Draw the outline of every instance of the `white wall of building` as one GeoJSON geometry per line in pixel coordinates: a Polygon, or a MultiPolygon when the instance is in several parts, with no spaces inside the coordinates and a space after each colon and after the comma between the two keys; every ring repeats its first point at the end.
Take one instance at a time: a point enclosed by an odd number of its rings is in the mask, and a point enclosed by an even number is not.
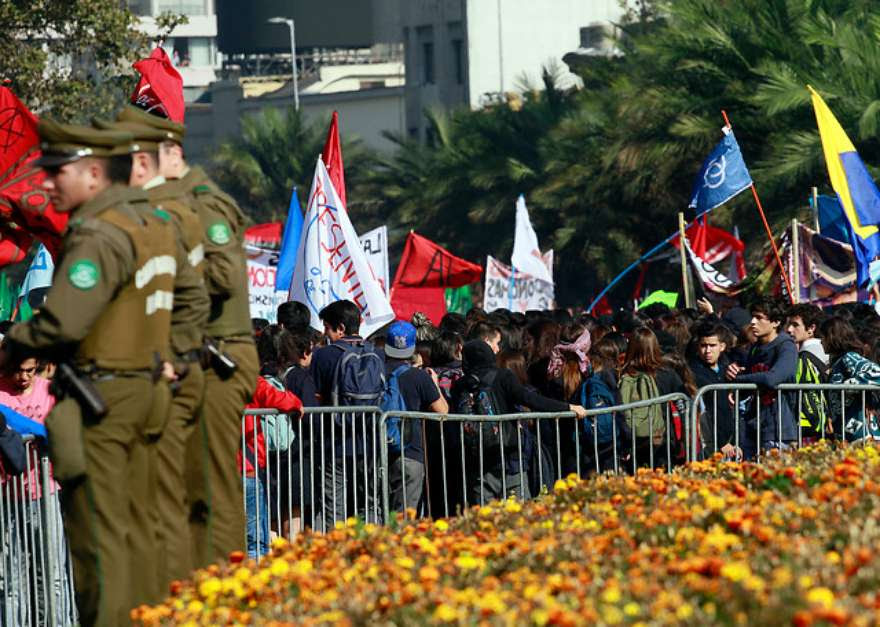
{"type": "Polygon", "coordinates": [[[601,22],[606,23],[619,19],[621,11],[617,0],[467,0],[467,33],[469,68],[469,102],[472,107],[479,107],[486,99],[486,95],[520,90],[521,79],[525,76],[532,85],[540,85],[541,67],[554,60],[564,73],[564,79],[572,85],[576,79],[561,61],[564,55],[580,47],[580,28],[601,22]]]}
{"type": "MultiPolygon", "coordinates": [[[[395,146],[381,135],[385,130],[403,134],[405,129],[404,98],[403,86],[326,94],[300,94],[301,108],[307,120],[327,121],[334,110],[339,112],[341,133],[347,137],[358,136],[369,148],[390,152],[395,146]]],[[[208,163],[218,146],[225,140],[240,134],[241,121],[244,116],[255,114],[268,107],[281,109],[293,105],[290,92],[256,98],[245,98],[238,81],[219,81],[211,85],[211,104],[194,103],[187,106],[185,121],[187,129],[184,145],[187,158],[195,163],[208,163]]]]}

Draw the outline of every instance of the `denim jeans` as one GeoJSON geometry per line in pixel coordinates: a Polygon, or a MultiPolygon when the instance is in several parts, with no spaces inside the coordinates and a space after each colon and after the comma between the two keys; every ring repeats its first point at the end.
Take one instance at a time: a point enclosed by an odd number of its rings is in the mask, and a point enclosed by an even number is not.
{"type": "Polygon", "coordinates": [[[269,549],[269,511],[266,486],[262,477],[245,477],[244,482],[247,536],[247,552],[249,558],[257,558],[268,553],[269,549]]]}

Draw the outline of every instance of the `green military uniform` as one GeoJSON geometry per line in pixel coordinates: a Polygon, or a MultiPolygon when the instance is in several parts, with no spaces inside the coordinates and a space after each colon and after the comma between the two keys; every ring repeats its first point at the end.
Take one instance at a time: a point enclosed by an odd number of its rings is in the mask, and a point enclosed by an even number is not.
{"type": "Polygon", "coordinates": [[[190,169],[179,182],[189,189],[202,223],[205,235],[205,280],[211,300],[211,311],[205,332],[237,363],[237,371],[226,381],[213,369],[205,372],[205,394],[199,438],[191,443],[190,454],[203,460],[204,494],[194,494],[192,522],[195,548],[203,552],[195,556],[197,565],[204,565],[226,557],[230,551],[244,549],[245,524],[241,474],[234,461],[241,442],[241,418],[244,407],[253,395],[259,370],[259,362],[252,336],[249,311],[247,265],[243,247],[245,218],[233,200],[217,188],[200,167],[190,169]]]}
{"type": "MultiPolygon", "coordinates": [[[[171,346],[175,361],[175,370],[185,374],[178,383],[170,404],[167,423],[156,448],[155,473],[156,505],[154,509],[157,520],[157,582],[160,591],[167,591],[171,581],[187,578],[193,569],[189,524],[189,508],[186,480],[188,473],[185,465],[187,443],[195,430],[204,394],[204,374],[199,358],[204,336],[204,326],[209,313],[210,301],[203,283],[204,255],[203,231],[198,214],[185,200],[188,193],[178,182],[158,177],[144,186],[150,205],[169,215],[173,221],[185,255],[184,264],[193,271],[198,283],[201,297],[196,317],[172,313],[171,346]]],[[[157,152],[161,141],[177,137],[168,131],[145,125],[143,115],[148,123],[153,116],[132,107],[125,107],[115,123],[95,123],[101,126],[121,129],[133,133],[137,152],[157,152]]]]}
{"type": "MultiPolygon", "coordinates": [[[[145,497],[134,489],[148,472],[143,448],[162,428],[152,411],[155,363],[168,348],[176,262],[173,226],[159,219],[146,219],[130,202],[143,193],[115,183],[72,211],[46,303],[32,320],[11,329],[7,337],[11,351],[28,351],[57,360],[69,360],[90,377],[109,410],[101,419],[69,397],[59,402],[46,421],[56,477],[63,482],[62,499],[65,526],[73,560],[77,601],[82,625],[118,625],[128,623],[130,609],[141,600],[134,596],[139,577],[149,577],[132,560],[138,538],[133,538],[133,503],[145,497]]],[[[132,139],[130,134],[63,125],[43,120],[39,128],[43,143],[42,166],[58,166],[86,157],[110,157],[129,153],[132,139]]]]}
{"type": "MultiPolygon", "coordinates": [[[[177,183],[188,192],[187,204],[196,209],[201,222],[204,247],[204,278],[211,301],[211,310],[205,334],[236,362],[237,368],[231,377],[224,379],[211,368],[205,368],[205,395],[197,433],[190,439],[186,467],[202,471],[191,472],[187,478],[195,566],[199,567],[227,557],[232,550],[243,550],[245,525],[241,474],[236,467],[236,454],[240,446],[242,411],[254,392],[259,368],[250,322],[247,283],[247,269],[243,246],[245,218],[233,200],[217,188],[201,168],[191,168],[177,183]]],[[[145,123],[169,133],[169,140],[182,144],[183,126],[127,106],[119,116],[120,120],[145,123]]]]}

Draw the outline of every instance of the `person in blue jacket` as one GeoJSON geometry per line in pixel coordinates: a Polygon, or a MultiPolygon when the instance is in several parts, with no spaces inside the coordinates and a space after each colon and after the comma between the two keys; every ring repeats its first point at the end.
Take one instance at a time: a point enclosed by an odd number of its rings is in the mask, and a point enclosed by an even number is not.
{"type": "Polygon", "coordinates": [[[794,382],[796,372],[798,353],[794,340],[781,329],[785,319],[785,308],[775,299],[765,298],[755,303],[750,310],[752,317],[749,328],[757,340],[748,348],[744,361],[731,363],[727,368],[726,377],[731,382],[756,384],[759,388],[757,394],[741,395],[741,399],[745,399],[740,408],[741,446],[745,458],[753,458],[758,451],[787,448],[797,441],[797,423],[787,394],[778,394],[776,388],[779,384],[794,382]]]}

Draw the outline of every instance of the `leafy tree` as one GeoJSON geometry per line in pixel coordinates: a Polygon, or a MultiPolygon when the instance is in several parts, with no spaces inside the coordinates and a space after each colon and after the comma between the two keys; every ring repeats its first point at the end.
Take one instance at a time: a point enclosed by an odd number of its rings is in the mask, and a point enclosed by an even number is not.
{"type": "Polygon", "coordinates": [[[107,115],[121,103],[131,87],[131,64],[146,50],[147,38],[136,29],[136,18],[121,2],[107,2],[103,0],[35,1],[6,0],[0,3],[0,75],[24,102],[40,115],[49,114],[60,119],[84,121],[95,115],[107,115]]]}
{"type": "MultiPolygon", "coordinates": [[[[288,207],[292,188],[297,186],[300,203],[304,207],[311,186],[316,160],[323,150],[329,119],[307,122],[301,113],[290,107],[283,111],[268,106],[256,114],[241,118],[241,135],[224,143],[219,148],[212,167],[218,183],[238,200],[246,212],[256,221],[272,221],[284,216],[288,207]]],[[[358,225],[363,226],[366,222],[364,213],[370,206],[364,195],[350,192],[358,187],[375,160],[374,156],[359,140],[343,137],[342,151],[344,159],[349,208],[354,216],[359,216],[358,225]]]]}

